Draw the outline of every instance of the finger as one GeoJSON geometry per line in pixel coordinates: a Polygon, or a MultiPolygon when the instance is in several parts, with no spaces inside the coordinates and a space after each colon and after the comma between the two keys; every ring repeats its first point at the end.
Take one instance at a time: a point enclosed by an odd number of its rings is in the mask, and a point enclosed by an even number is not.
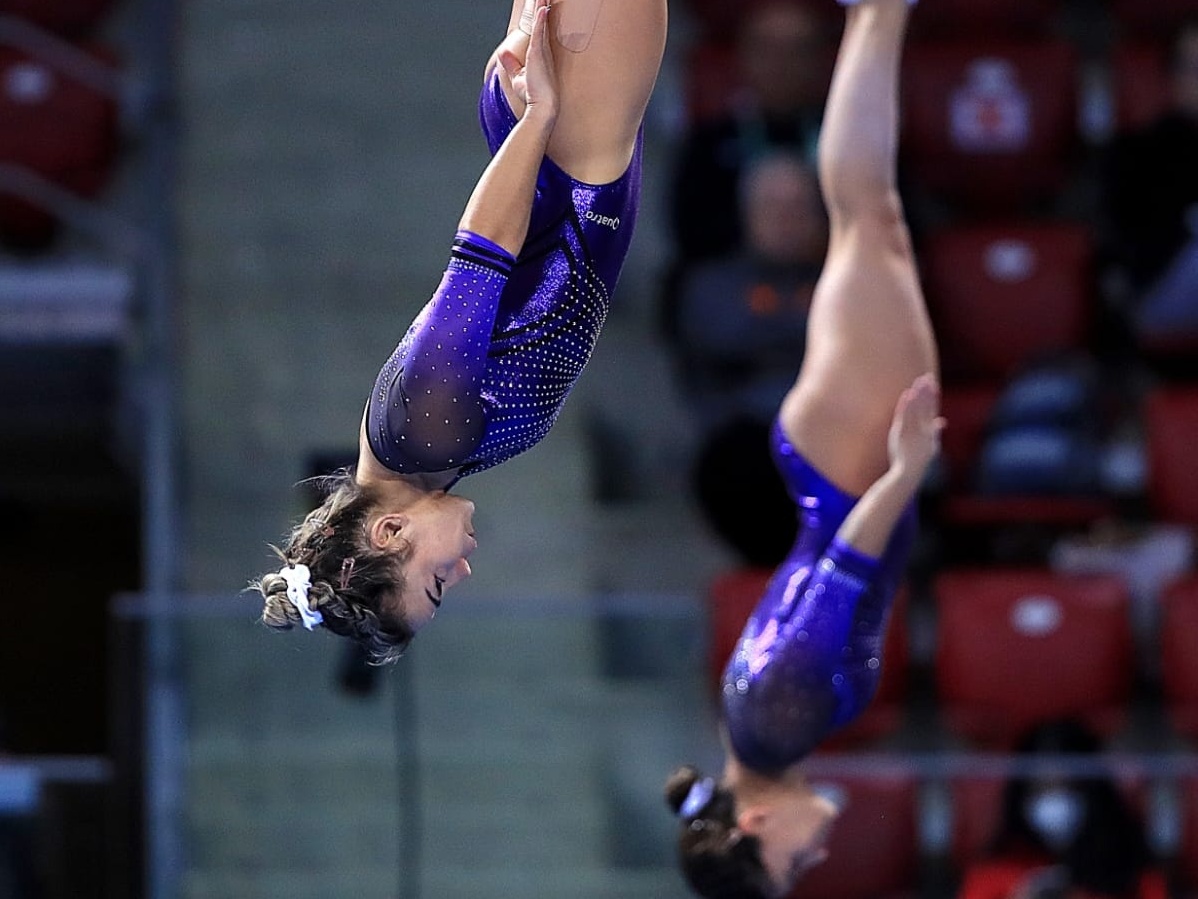
{"type": "Polygon", "coordinates": [[[532,31],[526,53],[525,70],[530,71],[543,69],[547,51],[547,25],[545,19],[547,6],[539,6],[534,9],[532,31]]]}
{"type": "Polygon", "coordinates": [[[512,51],[508,49],[503,49],[499,55],[499,62],[510,79],[515,78],[520,72],[524,64],[522,60],[512,51]]]}
{"type": "Polygon", "coordinates": [[[549,0],[538,0],[538,5],[534,12],[533,32],[531,38],[531,45],[536,48],[538,53],[542,54],[546,51],[548,27],[547,22],[550,7],[549,0]]]}

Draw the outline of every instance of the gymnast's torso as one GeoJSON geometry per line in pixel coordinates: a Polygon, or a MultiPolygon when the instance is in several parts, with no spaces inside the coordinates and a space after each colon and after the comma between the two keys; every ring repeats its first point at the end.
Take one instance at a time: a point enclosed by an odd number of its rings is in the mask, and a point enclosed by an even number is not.
{"type": "MultiPolygon", "coordinates": [[[[401,473],[456,471],[455,480],[500,463],[536,445],[548,432],[593,351],[630,244],[639,205],[642,141],[640,135],[628,171],[609,185],[589,185],[573,179],[546,157],[540,168],[527,238],[516,260],[488,240],[460,231],[440,285],[380,371],[367,408],[366,433],[373,455],[388,469],[401,473]]],[[[495,153],[518,121],[504,97],[497,73],[490,74],[480,97],[480,119],[491,153],[495,153]]]]}
{"type": "Polygon", "coordinates": [[[736,757],[749,768],[765,773],[778,772],[803,759],[821,740],[856,717],[874,696],[881,672],[883,643],[893,597],[900,584],[918,525],[913,505],[903,514],[881,558],[868,557],[834,537],[857,499],[832,485],[793,447],[775,421],[772,437],[774,460],[798,509],[800,527],[795,545],[771,579],[761,600],[750,616],[725,669],[722,682],[722,704],[728,737],[736,757]]]}

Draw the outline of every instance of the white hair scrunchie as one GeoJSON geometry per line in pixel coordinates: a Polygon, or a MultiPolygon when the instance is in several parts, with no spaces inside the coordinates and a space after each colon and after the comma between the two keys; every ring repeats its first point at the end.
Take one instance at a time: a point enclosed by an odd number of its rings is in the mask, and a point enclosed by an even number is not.
{"type": "Polygon", "coordinates": [[[319,611],[313,611],[308,604],[308,594],[311,586],[310,571],[306,565],[299,564],[285,566],[279,571],[279,575],[287,582],[287,597],[299,612],[304,627],[310,631],[323,622],[323,617],[319,611]]]}
{"type": "Polygon", "coordinates": [[[715,792],[716,784],[712,777],[703,777],[692,784],[685,799],[678,810],[678,816],[685,820],[691,820],[700,817],[711,802],[715,792]]]}

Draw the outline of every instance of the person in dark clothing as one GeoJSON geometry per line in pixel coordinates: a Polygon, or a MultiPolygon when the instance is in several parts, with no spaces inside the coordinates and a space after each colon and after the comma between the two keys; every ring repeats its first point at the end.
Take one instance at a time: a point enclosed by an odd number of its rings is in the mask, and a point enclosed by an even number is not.
{"type": "Polygon", "coordinates": [[[1112,144],[1105,176],[1106,207],[1110,225],[1114,262],[1125,273],[1130,293],[1127,317],[1138,341],[1149,345],[1181,338],[1198,339],[1198,164],[1198,26],[1198,19],[1191,19],[1177,32],[1170,56],[1170,101],[1168,111],[1145,128],[1118,136],[1112,144]]]}
{"type": "Polygon", "coordinates": [[[835,46],[834,35],[827,19],[811,9],[785,0],[769,0],[751,7],[743,17],[737,45],[743,88],[725,115],[695,123],[682,141],[669,200],[670,219],[680,266],[728,253],[740,247],[743,235],[738,211],[741,176],[756,159],[784,150],[813,162],[835,46]]]}

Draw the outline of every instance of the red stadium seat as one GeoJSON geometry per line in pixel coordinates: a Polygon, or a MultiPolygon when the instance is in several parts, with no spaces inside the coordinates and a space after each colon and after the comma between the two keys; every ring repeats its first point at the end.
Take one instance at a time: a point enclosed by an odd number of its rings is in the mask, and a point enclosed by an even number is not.
{"type": "MultiPolygon", "coordinates": [[[[0,162],[22,167],[61,187],[84,197],[95,196],[106,184],[117,153],[119,139],[117,102],[64,73],[13,49],[0,47],[0,122],[0,162]]],[[[17,198],[0,195],[0,236],[11,242],[34,247],[52,238],[56,224],[49,213],[17,198]]],[[[111,63],[110,55],[101,50],[88,50],[89,56],[111,63]]]]}
{"type": "Polygon", "coordinates": [[[947,728],[975,744],[1006,747],[1032,726],[1046,720],[1070,716],[1084,719],[1098,734],[1109,734],[1121,726],[1134,672],[1134,653],[1127,586],[1115,576],[1063,576],[1044,569],[976,569],[955,570],[941,574],[934,583],[939,625],[934,674],[947,728]]]}
{"type": "Polygon", "coordinates": [[[830,789],[844,805],[828,842],[829,859],[806,875],[791,894],[792,899],[888,899],[893,896],[909,895],[917,885],[919,850],[917,811],[918,791],[914,778],[908,774],[882,770],[876,774],[848,777],[812,778],[812,782],[830,789]]]}
{"type": "Polygon", "coordinates": [[[985,384],[946,387],[942,395],[941,410],[948,424],[942,436],[941,455],[945,465],[947,478],[945,494],[936,511],[941,521],[949,527],[961,529],[989,529],[1026,525],[1062,530],[1081,527],[1110,516],[1112,504],[1100,497],[989,496],[973,493],[971,480],[974,465],[983,444],[990,414],[1001,390],[997,387],[985,384]]]}
{"type": "Polygon", "coordinates": [[[1113,0],[1112,7],[1116,21],[1126,31],[1164,35],[1169,33],[1189,17],[1198,16],[1198,0],[1113,0]]]}
{"type": "Polygon", "coordinates": [[[1194,460],[1194,447],[1198,445],[1198,388],[1162,388],[1152,392],[1147,398],[1145,407],[1148,465],[1148,492],[1155,514],[1163,520],[1198,527],[1198,467],[1194,460]]]}
{"type": "Polygon", "coordinates": [[[1160,630],[1162,685],[1170,718],[1176,731],[1193,739],[1198,739],[1198,610],[1198,577],[1190,576],[1168,586],[1161,594],[1161,626],[1160,630]]]}
{"type": "Polygon", "coordinates": [[[1001,821],[1001,804],[1005,781],[1000,777],[965,777],[952,780],[950,787],[952,810],[952,842],[950,851],[954,862],[961,869],[983,857],[1001,821]]]}
{"type": "Polygon", "coordinates": [[[114,0],[0,0],[0,15],[12,15],[49,30],[68,36],[81,36],[93,30],[114,5],[114,0]]]}
{"type": "Polygon", "coordinates": [[[1003,382],[1039,356],[1085,346],[1093,304],[1093,241],[1087,229],[1077,224],[1042,224],[961,226],[930,234],[922,253],[925,285],[942,355],[945,381],[1003,382]]]}
{"type": "Polygon", "coordinates": [[[1055,40],[1019,41],[978,40],[913,44],[908,52],[903,75],[903,154],[913,184],[963,209],[984,213],[1015,212],[1054,195],[1066,181],[1077,142],[1077,56],[1071,44],[1055,40]]]}
{"type": "Polygon", "coordinates": [[[1167,68],[1167,48],[1163,42],[1125,41],[1116,45],[1112,58],[1112,71],[1115,123],[1118,130],[1123,131],[1144,127],[1164,113],[1169,104],[1170,90],[1167,68]]]}
{"type": "MultiPolygon", "coordinates": [[[[882,737],[897,730],[902,724],[907,687],[909,660],[909,637],[906,621],[908,603],[906,590],[902,589],[896,597],[886,640],[883,673],[876,697],[858,719],[837,733],[825,746],[831,749],[845,748],[882,737]]],[[[725,665],[736,645],[748,617],[761,597],[772,572],[766,569],[745,568],[732,571],[717,578],[708,591],[710,630],[709,655],[709,677],[712,690],[717,693],[725,665]]]]}
{"type": "Polygon", "coordinates": [[[1001,388],[990,384],[979,385],[948,386],[943,389],[941,400],[941,412],[947,423],[941,439],[941,459],[946,468],[947,486],[953,493],[968,490],[971,481],[973,465],[982,447],[989,419],[1001,388]]]}
{"type": "Polygon", "coordinates": [[[1030,525],[1055,532],[1080,528],[1108,517],[1112,512],[1111,502],[1099,497],[1029,496],[991,496],[974,493],[972,483],[973,469],[983,444],[991,412],[1000,393],[1000,388],[989,384],[969,384],[957,386],[947,386],[942,393],[941,410],[948,424],[942,435],[941,454],[946,474],[945,492],[935,511],[938,520],[960,537],[968,533],[974,536],[990,531],[1030,525]]]}
{"type": "Polygon", "coordinates": [[[1041,35],[1050,26],[1061,5],[1057,0],[944,0],[937,5],[935,16],[914,16],[912,22],[912,35],[917,39],[927,35],[959,36],[964,35],[1041,35]]]}
{"type": "Polygon", "coordinates": [[[686,107],[688,119],[692,122],[700,122],[721,116],[729,111],[741,87],[737,66],[737,52],[734,44],[724,41],[699,41],[689,49],[686,71],[686,107]]]}

